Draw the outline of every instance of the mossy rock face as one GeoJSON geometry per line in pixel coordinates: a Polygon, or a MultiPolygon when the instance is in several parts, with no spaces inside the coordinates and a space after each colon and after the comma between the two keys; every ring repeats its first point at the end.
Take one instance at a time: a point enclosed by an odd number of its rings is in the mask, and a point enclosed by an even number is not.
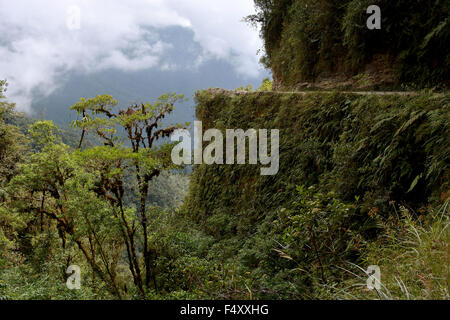
{"type": "Polygon", "coordinates": [[[258,0],[254,2],[259,13],[249,17],[251,21],[261,24],[261,35],[265,43],[266,56],[262,60],[266,66],[272,69],[276,86],[292,87],[307,82],[316,82],[319,87],[323,85],[329,87],[329,78],[337,86],[365,87],[369,88],[410,87],[422,88],[438,86],[449,87],[450,61],[447,48],[450,39],[450,1],[432,0],[402,0],[398,1],[382,0],[327,0],[323,1],[309,0],[282,0],[278,1],[258,0]],[[381,10],[381,29],[370,30],[366,25],[368,19],[367,8],[372,5],[377,5],[381,10]],[[364,74],[365,81],[361,81],[359,74],[364,74]]]}
{"type": "Polygon", "coordinates": [[[389,201],[403,202],[414,208],[419,208],[439,198],[439,194],[448,190],[450,143],[449,121],[450,117],[450,94],[436,95],[425,92],[410,96],[392,95],[366,95],[334,92],[326,93],[287,94],[268,92],[237,93],[213,90],[196,93],[197,116],[203,123],[203,131],[210,128],[227,129],[280,129],[280,168],[278,174],[273,176],[260,176],[259,165],[195,165],[185,208],[192,217],[203,223],[210,217],[225,213],[234,217],[228,229],[244,235],[252,230],[252,226],[274,210],[289,207],[294,199],[296,186],[316,186],[320,192],[335,192],[342,201],[353,201],[357,196],[360,200],[360,210],[367,213],[375,204],[383,212],[388,212],[389,201]]]}
{"type": "Polygon", "coordinates": [[[448,206],[450,143],[450,95],[425,92],[414,94],[371,94],[336,92],[285,93],[277,92],[237,92],[214,89],[196,93],[197,116],[203,123],[203,130],[214,128],[224,131],[228,129],[280,129],[280,168],[278,174],[271,176],[260,176],[260,165],[194,165],[187,198],[180,214],[194,225],[209,239],[207,259],[219,264],[218,270],[223,274],[223,266],[233,271],[234,284],[245,293],[226,297],[241,298],[250,290],[257,299],[310,299],[314,297],[337,298],[322,288],[344,283],[349,277],[349,263],[365,267],[366,263],[379,263],[366,258],[376,252],[366,248],[377,248],[404,236],[406,223],[398,216],[412,211],[417,221],[434,220],[436,212],[448,206]],[[394,226],[398,232],[393,236],[387,224],[394,226]]]}

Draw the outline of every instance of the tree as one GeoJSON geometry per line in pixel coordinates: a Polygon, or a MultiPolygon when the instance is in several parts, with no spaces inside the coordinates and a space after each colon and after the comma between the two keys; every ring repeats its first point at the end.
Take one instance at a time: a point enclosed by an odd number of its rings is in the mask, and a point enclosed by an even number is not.
{"type": "Polygon", "coordinates": [[[116,111],[117,101],[110,96],[104,95],[89,99],[82,99],[70,109],[77,111],[81,120],[74,121],[72,125],[82,130],[79,146],[81,155],[85,158],[85,162],[88,172],[95,172],[101,176],[94,189],[98,196],[108,201],[115,208],[114,213],[119,222],[120,229],[126,249],[129,267],[135,284],[144,299],[151,282],[156,291],[158,288],[153,270],[156,257],[156,252],[149,242],[149,209],[147,205],[150,181],[163,171],[177,168],[171,160],[171,151],[174,144],[158,144],[159,140],[169,137],[180,125],[170,126],[160,129],[161,121],[173,111],[175,103],[184,97],[172,93],[161,96],[154,104],[144,103],[116,111]],[[138,202],[137,209],[126,205],[125,197],[126,192],[133,192],[133,188],[127,188],[126,178],[131,174],[135,177],[138,202]],[[103,146],[81,151],[85,135],[94,132],[103,142],[103,146]],[[138,251],[138,243],[141,247],[143,259],[142,264],[138,251]]]}
{"type": "Polygon", "coordinates": [[[61,248],[65,251],[67,258],[66,269],[71,262],[73,258],[70,246],[73,242],[83,255],[95,274],[106,284],[110,292],[120,298],[122,297],[117,277],[116,269],[122,244],[115,220],[112,213],[113,209],[109,203],[99,198],[93,190],[97,177],[84,169],[83,157],[77,152],[73,152],[68,146],[59,141],[53,133],[57,129],[51,121],[38,121],[32,125],[29,132],[38,151],[30,156],[28,160],[19,167],[20,173],[12,179],[8,187],[8,191],[10,206],[16,211],[31,216],[29,220],[40,226],[40,232],[55,228],[62,242],[61,248]]]}
{"type": "Polygon", "coordinates": [[[16,172],[17,165],[23,157],[27,148],[27,141],[23,134],[21,134],[18,128],[12,125],[7,124],[6,121],[14,115],[15,111],[14,112],[15,105],[6,101],[4,93],[6,91],[7,83],[5,80],[0,80],[0,184],[3,185],[12,178],[16,172]]]}
{"type": "MultiPolygon", "coordinates": [[[[14,109],[15,105],[6,101],[5,93],[7,85],[6,80],[0,80],[0,250],[4,247],[9,247],[17,234],[17,230],[25,226],[25,221],[11,210],[8,206],[6,199],[7,198],[5,188],[14,175],[18,172],[18,165],[23,159],[26,154],[28,142],[24,135],[20,132],[18,128],[7,123],[10,117],[15,113],[14,109]]],[[[1,260],[1,251],[0,253],[0,262],[1,260]]]]}

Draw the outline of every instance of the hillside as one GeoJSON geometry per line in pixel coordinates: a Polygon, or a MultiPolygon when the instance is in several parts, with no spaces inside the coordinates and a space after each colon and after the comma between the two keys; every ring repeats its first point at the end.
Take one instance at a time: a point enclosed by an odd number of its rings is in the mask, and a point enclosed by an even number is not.
{"type": "Polygon", "coordinates": [[[295,87],[313,86],[320,87],[362,87],[374,89],[424,87],[449,87],[450,64],[447,45],[450,41],[450,5],[448,1],[434,0],[397,1],[381,0],[336,0],[283,0],[279,1],[263,0],[255,0],[258,14],[247,17],[248,21],[261,27],[261,35],[265,43],[266,56],[261,61],[272,70],[276,86],[295,87]],[[378,5],[381,9],[381,28],[372,30],[365,26],[369,16],[365,10],[371,5],[378,5]]]}
{"type": "MultiPolygon", "coordinates": [[[[325,286],[342,285],[349,276],[344,270],[362,273],[352,263],[365,269],[369,264],[379,264],[383,256],[372,256],[373,245],[390,247],[383,239],[388,231],[400,240],[408,224],[403,219],[434,220],[438,212],[448,219],[448,207],[450,135],[450,96],[424,92],[414,95],[372,95],[345,93],[319,93],[235,92],[214,89],[197,93],[197,117],[203,122],[204,130],[211,128],[276,128],[280,129],[280,170],[276,176],[260,177],[258,166],[248,165],[223,166],[219,165],[203,165],[195,167],[191,180],[190,192],[185,206],[186,216],[193,220],[207,234],[214,238],[213,250],[218,259],[237,266],[242,276],[247,272],[254,298],[303,298],[320,297],[325,286]],[[227,248],[223,253],[219,248],[227,248]]],[[[448,268],[448,232],[443,231],[445,224],[440,226],[443,233],[438,246],[445,254],[441,260],[439,275],[448,268]]],[[[411,279],[402,279],[411,290],[420,290],[420,271],[415,268],[411,279]]],[[[403,275],[397,271],[389,274],[389,278],[403,275]]],[[[432,262],[428,260],[420,270],[432,262]]]]}
{"type": "MultiPolygon", "coordinates": [[[[180,94],[169,92],[150,102],[131,103],[134,94],[155,94],[147,90],[147,73],[135,72],[133,84],[106,72],[97,78],[117,85],[122,94],[116,99],[108,93],[80,99],[67,110],[58,109],[64,120],[74,119],[70,129],[60,128],[51,121],[31,119],[15,111],[15,105],[5,98],[6,81],[0,81],[0,300],[40,299],[111,300],[312,300],[323,299],[450,300],[450,94],[448,90],[449,60],[449,1],[434,0],[400,1],[374,0],[369,3],[382,6],[382,29],[369,31],[365,27],[367,0],[254,0],[258,12],[245,20],[260,27],[266,50],[262,62],[272,71],[273,81],[267,77],[256,91],[251,85],[233,90],[213,88],[195,92],[195,119],[202,122],[202,130],[216,129],[212,135],[200,138],[189,141],[191,110],[175,113],[175,108],[186,99],[180,94]],[[249,139],[231,145],[218,141],[234,129],[247,130],[249,139]],[[269,174],[260,170],[268,157],[277,164],[269,174]],[[256,143],[256,129],[276,132],[265,141],[260,130],[256,143]],[[184,153],[200,141],[203,152],[184,153]],[[72,267],[74,271],[71,283],[66,281],[72,267]],[[184,140],[179,144],[174,135],[184,140]]],[[[159,71],[166,76],[151,80],[188,90],[213,76],[212,84],[231,84],[226,65],[210,62],[205,80],[186,73],[171,83],[174,74],[159,71]]],[[[76,78],[72,94],[104,87],[93,78],[95,85],[76,78]]]]}

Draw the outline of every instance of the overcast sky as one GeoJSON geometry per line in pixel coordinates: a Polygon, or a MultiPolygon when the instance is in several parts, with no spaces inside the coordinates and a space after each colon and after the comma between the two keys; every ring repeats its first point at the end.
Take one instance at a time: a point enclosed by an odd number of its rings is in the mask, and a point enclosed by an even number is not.
{"type": "Polygon", "coordinates": [[[0,79],[7,79],[9,83],[8,98],[17,103],[18,110],[29,110],[33,97],[50,95],[64,80],[64,76],[73,71],[88,74],[109,69],[113,69],[130,72],[156,68],[161,69],[194,68],[211,59],[220,59],[228,62],[236,73],[249,78],[257,78],[262,71],[256,52],[263,47],[257,31],[242,21],[243,17],[254,12],[253,0],[64,0],[0,0],[0,79]],[[186,28],[194,32],[194,39],[203,49],[193,65],[183,66],[164,59],[166,50],[173,48],[175,44],[161,40],[160,34],[165,28],[175,26],[186,28]],[[81,19],[76,19],[79,10],[81,19]]]}

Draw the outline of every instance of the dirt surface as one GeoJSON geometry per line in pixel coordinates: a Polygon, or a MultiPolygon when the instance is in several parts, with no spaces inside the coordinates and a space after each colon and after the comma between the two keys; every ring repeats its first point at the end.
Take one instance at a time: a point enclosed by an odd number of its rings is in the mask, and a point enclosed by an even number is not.
{"type": "Polygon", "coordinates": [[[309,93],[328,93],[339,92],[348,94],[367,95],[377,95],[379,96],[390,95],[413,96],[419,94],[414,91],[340,91],[322,90],[290,91],[251,91],[233,90],[229,90],[218,88],[212,88],[207,90],[214,94],[235,95],[239,95],[259,93],[288,94],[296,94],[305,95],[309,93]]]}

